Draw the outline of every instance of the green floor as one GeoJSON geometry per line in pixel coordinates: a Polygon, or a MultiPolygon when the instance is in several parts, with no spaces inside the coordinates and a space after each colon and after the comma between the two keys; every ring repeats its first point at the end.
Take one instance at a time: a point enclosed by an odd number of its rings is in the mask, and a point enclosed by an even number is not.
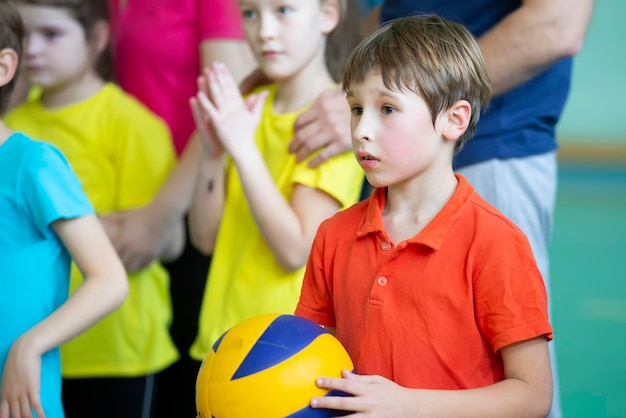
{"type": "Polygon", "coordinates": [[[626,167],[590,167],[561,164],[553,238],[551,246],[551,283],[553,318],[564,418],[626,417],[626,167]]]}

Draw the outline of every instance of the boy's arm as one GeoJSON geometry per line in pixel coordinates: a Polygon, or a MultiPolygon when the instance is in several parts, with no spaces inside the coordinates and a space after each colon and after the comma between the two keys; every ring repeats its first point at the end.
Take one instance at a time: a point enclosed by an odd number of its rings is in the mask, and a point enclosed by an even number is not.
{"type": "Polygon", "coordinates": [[[387,379],[377,376],[360,376],[344,371],[344,379],[330,378],[320,378],[317,383],[319,387],[340,390],[353,395],[353,397],[327,397],[315,398],[310,402],[313,407],[355,411],[367,417],[426,417],[430,418],[445,417],[478,417],[482,418],[497,417],[546,417],[550,411],[552,395],[552,379],[546,338],[542,336],[506,346],[501,349],[505,375],[504,380],[486,387],[466,390],[432,390],[404,388],[387,379]]]}
{"type": "Polygon", "coordinates": [[[0,411],[0,418],[29,416],[31,407],[35,409],[38,415],[43,417],[39,395],[41,355],[67,341],[84,331],[116,308],[123,302],[128,290],[128,285],[125,271],[96,216],[90,215],[85,217],[55,221],[51,226],[60,238],[85,278],[84,282],[68,299],[65,303],[45,319],[30,329],[14,342],[7,358],[2,378],[2,400],[0,411]]]}

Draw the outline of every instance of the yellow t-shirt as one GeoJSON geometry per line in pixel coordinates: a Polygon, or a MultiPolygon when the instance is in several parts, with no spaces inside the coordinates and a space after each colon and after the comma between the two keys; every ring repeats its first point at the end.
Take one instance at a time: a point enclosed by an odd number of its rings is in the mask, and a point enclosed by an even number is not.
{"type": "MultiPolygon", "coordinates": [[[[293,313],[298,300],[305,268],[290,273],[283,270],[265,241],[252,216],[235,167],[231,163],[227,170],[227,180],[226,200],[201,309],[199,333],[189,353],[195,359],[202,360],[215,340],[229,328],[250,317],[267,313],[293,313]]],[[[344,208],[358,201],[364,175],[351,152],[340,155],[314,169],[307,167],[308,160],[298,164],[293,154],[288,153],[288,144],[293,137],[293,127],[295,120],[302,111],[278,115],[273,112],[275,86],[266,86],[270,93],[265,103],[260,123],[255,136],[256,143],[277,186],[286,199],[290,200],[295,183],[322,190],[336,198],[344,208]]]]}
{"type": "MultiPolygon", "coordinates": [[[[5,117],[7,125],[32,137],[55,145],[63,152],[82,183],[85,191],[98,214],[140,207],[149,203],[169,174],[175,163],[175,154],[167,125],[145,107],[114,84],[108,83],[97,93],[84,101],[53,110],[43,108],[41,102],[35,98],[17,108],[5,117]]],[[[141,376],[161,370],[178,359],[178,353],[169,335],[169,327],[172,315],[169,294],[169,275],[159,262],[154,262],[147,268],[129,276],[129,295],[121,307],[85,332],[61,347],[63,377],[141,376]]],[[[71,292],[75,290],[84,279],[73,263],[71,277],[71,292]]]]}

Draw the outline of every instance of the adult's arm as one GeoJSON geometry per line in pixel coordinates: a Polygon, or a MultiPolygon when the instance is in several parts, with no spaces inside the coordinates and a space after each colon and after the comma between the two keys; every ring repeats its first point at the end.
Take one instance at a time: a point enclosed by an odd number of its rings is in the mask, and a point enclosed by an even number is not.
{"type": "MultiPolygon", "coordinates": [[[[198,167],[202,152],[201,139],[196,129],[192,134],[176,166],[170,176],[153,201],[155,208],[151,209],[156,212],[156,217],[165,220],[167,225],[173,219],[183,217],[187,212],[191,204],[198,167]]],[[[241,82],[251,71],[254,67],[254,60],[251,52],[246,42],[241,40],[205,40],[200,46],[201,66],[200,71],[211,66],[215,62],[222,62],[228,67],[236,81],[241,82]]]]}
{"type": "Polygon", "coordinates": [[[228,68],[235,79],[240,82],[256,68],[257,64],[246,41],[240,40],[208,40],[201,43],[200,48],[200,53],[202,65],[201,70],[208,67],[215,62],[222,62],[228,68]]]}
{"type": "MultiPolygon", "coordinates": [[[[573,56],[579,52],[582,47],[593,8],[593,0],[577,0],[574,5],[570,0],[525,0],[520,7],[477,40],[484,56],[488,73],[491,79],[494,95],[499,95],[518,86],[532,78],[560,59],[573,56]]],[[[320,148],[320,154],[309,163],[314,167],[334,156],[350,149],[349,111],[341,109],[341,102],[345,100],[337,88],[320,96],[311,107],[298,118],[295,125],[295,136],[288,148],[301,161],[320,148]]],[[[370,33],[377,27],[380,16],[380,5],[371,10],[362,23],[364,33],[370,33]]]]}
{"type": "Polygon", "coordinates": [[[524,0],[521,6],[480,37],[478,43],[485,59],[487,70],[492,82],[493,94],[498,95],[514,88],[534,77],[560,59],[573,56],[581,50],[592,13],[594,0],[549,0],[524,0]]]}
{"type": "MultiPolygon", "coordinates": [[[[169,212],[177,216],[183,216],[189,208],[193,194],[196,174],[198,169],[199,157],[201,153],[201,140],[198,132],[194,131],[181,155],[177,166],[155,199],[159,205],[169,208],[169,212]]],[[[237,82],[241,82],[255,67],[255,62],[246,40],[206,40],[200,44],[201,67],[199,74],[206,68],[210,67],[214,62],[221,62],[225,64],[237,82]]]]}
{"type": "MultiPolygon", "coordinates": [[[[119,231],[109,234],[127,270],[131,272],[144,268],[156,259],[167,260],[179,254],[167,250],[173,246],[168,244],[170,237],[177,235],[176,228],[178,222],[187,212],[191,203],[201,149],[201,142],[198,133],[193,132],[176,166],[151,203],[142,208],[108,216],[108,231],[119,231]]],[[[229,67],[238,77],[239,82],[250,70],[251,53],[245,41],[241,40],[206,40],[198,47],[201,58],[201,69],[210,66],[211,62],[220,61],[228,62],[229,67]]]]}

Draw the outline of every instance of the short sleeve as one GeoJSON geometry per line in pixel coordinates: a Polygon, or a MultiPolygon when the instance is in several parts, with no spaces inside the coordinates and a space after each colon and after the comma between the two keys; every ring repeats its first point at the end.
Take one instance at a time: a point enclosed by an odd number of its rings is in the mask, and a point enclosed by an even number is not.
{"type": "Polygon", "coordinates": [[[61,219],[70,219],[93,214],[94,210],[85,193],[80,182],[62,153],[54,146],[42,143],[37,147],[31,147],[28,151],[21,168],[22,189],[18,195],[23,196],[24,205],[34,222],[37,229],[43,234],[54,221],[61,219]]]}
{"type": "Polygon", "coordinates": [[[325,235],[327,220],[319,226],[306,267],[299,301],[295,310],[295,314],[302,317],[324,326],[331,327],[336,327],[336,320],[332,303],[333,298],[331,293],[332,285],[332,279],[328,278],[326,273],[333,270],[325,265],[324,252],[326,233],[325,235]]]}
{"type": "Polygon", "coordinates": [[[510,236],[501,236],[500,245],[492,250],[490,256],[486,258],[479,273],[474,280],[476,315],[482,332],[491,343],[494,352],[507,345],[544,335],[551,340],[553,329],[549,323],[547,293],[541,275],[536,265],[528,242],[521,234],[510,236]]]}
{"type": "Polygon", "coordinates": [[[198,5],[200,30],[200,35],[202,40],[219,39],[244,39],[241,20],[241,15],[236,0],[213,0],[209,1],[203,0],[196,0],[198,5]]]}
{"type": "Polygon", "coordinates": [[[364,175],[362,170],[356,161],[352,152],[350,151],[337,156],[330,159],[317,168],[313,169],[308,167],[308,163],[313,156],[297,165],[293,177],[293,182],[321,190],[332,196],[340,203],[343,209],[355,203],[358,199],[364,179],[364,175]]]}

